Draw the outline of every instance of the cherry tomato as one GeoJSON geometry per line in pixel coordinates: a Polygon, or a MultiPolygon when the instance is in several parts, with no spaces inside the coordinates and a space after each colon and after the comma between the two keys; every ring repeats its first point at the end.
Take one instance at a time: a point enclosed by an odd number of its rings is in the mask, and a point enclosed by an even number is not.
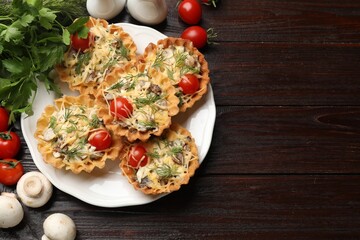
{"type": "Polygon", "coordinates": [[[217,34],[212,27],[206,30],[203,28],[199,26],[190,26],[183,31],[180,38],[187,39],[191,41],[192,41],[194,46],[199,49],[204,47],[205,45],[214,44],[219,44],[214,40],[217,38],[217,34]]]}
{"type": "Polygon", "coordinates": [[[9,131],[5,132],[1,132],[0,135],[0,159],[12,158],[16,156],[20,149],[20,139],[18,135],[15,132],[9,131]]]}
{"type": "Polygon", "coordinates": [[[74,49],[84,51],[90,47],[92,43],[92,35],[89,31],[87,38],[80,38],[78,35],[78,33],[71,35],[71,44],[74,49]]]}
{"type": "Polygon", "coordinates": [[[1,183],[8,186],[16,184],[20,178],[24,173],[24,169],[23,166],[20,161],[13,159],[3,159],[5,160],[0,160],[0,183],[1,183]]]}
{"type": "Polygon", "coordinates": [[[0,132],[3,132],[7,130],[8,129],[9,115],[8,111],[5,108],[1,107],[0,108],[0,132]]]}
{"type": "Polygon", "coordinates": [[[190,40],[191,41],[192,41],[194,46],[199,49],[204,47],[207,43],[207,31],[203,28],[199,26],[191,26],[187,28],[186,28],[181,35],[181,38],[190,40]]]}
{"type": "Polygon", "coordinates": [[[185,74],[181,79],[179,83],[179,86],[184,94],[193,94],[198,90],[200,86],[198,78],[193,74],[185,74]]]}
{"type": "Polygon", "coordinates": [[[197,24],[201,19],[202,15],[202,9],[200,3],[195,0],[183,0],[185,1],[181,1],[178,6],[178,12],[179,16],[184,22],[188,24],[193,25],[197,24]]]}
{"type": "Polygon", "coordinates": [[[148,158],[146,154],[146,150],[143,146],[139,145],[136,145],[132,147],[129,153],[129,156],[128,163],[131,167],[136,168],[142,167],[146,165],[148,162],[148,158]]]}
{"type": "Polygon", "coordinates": [[[129,101],[126,98],[122,97],[117,97],[117,98],[111,101],[110,104],[110,111],[113,116],[119,119],[127,118],[132,114],[133,110],[133,108],[129,101]]]}
{"type": "Polygon", "coordinates": [[[99,151],[109,148],[111,146],[112,140],[110,133],[106,130],[104,129],[100,129],[91,133],[87,141],[99,151]]]}

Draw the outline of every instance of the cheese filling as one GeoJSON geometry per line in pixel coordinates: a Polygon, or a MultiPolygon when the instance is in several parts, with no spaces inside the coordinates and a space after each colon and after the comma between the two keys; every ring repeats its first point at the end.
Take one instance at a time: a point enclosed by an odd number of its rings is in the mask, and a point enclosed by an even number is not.
{"type": "Polygon", "coordinates": [[[157,69],[164,73],[172,80],[172,84],[177,88],[177,95],[180,100],[180,105],[187,102],[191,99],[191,95],[187,95],[183,94],[178,85],[180,81],[182,76],[186,74],[194,74],[199,80],[201,77],[201,65],[199,60],[197,56],[193,54],[183,46],[178,46],[172,45],[166,48],[159,44],[156,56],[153,62],[152,67],[157,69]]]}
{"type": "Polygon", "coordinates": [[[188,51],[184,46],[174,46],[174,45],[164,48],[160,44],[156,54],[156,57],[152,66],[166,73],[169,78],[173,81],[173,84],[178,84],[182,76],[188,73],[199,74],[201,68],[200,63],[197,56],[188,51]]]}
{"type": "Polygon", "coordinates": [[[53,156],[56,158],[61,158],[66,161],[81,161],[88,158],[94,160],[101,158],[104,152],[96,151],[95,147],[88,143],[88,137],[91,132],[102,127],[102,121],[96,116],[97,108],[90,108],[76,105],[68,107],[62,106],[60,110],[55,112],[51,115],[48,127],[43,131],[43,135],[39,137],[51,144],[53,151],[53,156]]]}
{"type": "Polygon", "coordinates": [[[141,187],[146,187],[156,189],[160,189],[167,188],[179,181],[181,181],[188,172],[190,162],[195,159],[190,149],[189,143],[192,138],[176,133],[171,133],[171,137],[167,139],[163,138],[160,141],[156,140],[151,140],[145,144],[147,151],[147,156],[151,159],[147,165],[138,169],[136,173],[136,179],[139,183],[141,187]]]}
{"type": "Polygon", "coordinates": [[[142,72],[133,72],[121,77],[116,83],[107,88],[104,92],[104,97],[108,102],[120,96],[124,97],[133,105],[133,111],[130,117],[116,120],[116,123],[124,127],[142,132],[149,131],[149,130],[156,131],[169,120],[167,105],[168,107],[167,94],[162,89],[160,83],[157,83],[148,75],[147,71],[142,72]]]}
{"type": "Polygon", "coordinates": [[[106,75],[113,67],[120,66],[129,61],[129,50],[123,45],[123,41],[120,39],[119,32],[111,33],[109,27],[106,28],[99,24],[98,24],[90,28],[90,32],[94,35],[94,44],[83,52],[70,49],[65,55],[64,67],[70,70],[69,74],[73,79],[72,85],[76,86],[85,83],[93,82],[97,83],[101,83],[106,75]]]}

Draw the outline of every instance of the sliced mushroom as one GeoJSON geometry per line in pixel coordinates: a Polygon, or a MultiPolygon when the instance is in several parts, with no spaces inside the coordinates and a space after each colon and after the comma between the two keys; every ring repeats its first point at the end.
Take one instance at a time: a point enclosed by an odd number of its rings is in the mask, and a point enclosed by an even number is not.
{"type": "Polygon", "coordinates": [[[160,94],[161,96],[162,90],[159,85],[153,84],[151,84],[149,90],[151,92],[159,96],[160,94]]]}
{"type": "Polygon", "coordinates": [[[146,177],[140,180],[142,181],[139,183],[139,185],[142,189],[143,188],[148,186],[150,182],[149,178],[148,177],[146,177]]]}
{"type": "Polygon", "coordinates": [[[44,235],[42,236],[42,240],[49,240],[47,239],[56,240],[74,240],[76,236],[76,227],[74,221],[68,216],[64,214],[60,213],[54,213],[46,218],[43,224],[44,235]]]}
{"type": "Polygon", "coordinates": [[[184,163],[184,157],[182,153],[176,153],[172,158],[172,159],[176,164],[183,165],[184,163]]]}
{"type": "Polygon", "coordinates": [[[22,206],[18,200],[16,199],[16,195],[12,193],[7,193],[3,192],[0,196],[0,228],[9,228],[13,227],[17,225],[22,221],[24,214],[24,212],[22,206]]]}
{"type": "Polygon", "coordinates": [[[161,99],[157,101],[156,100],[155,104],[158,108],[162,110],[166,110],[167,108],[167,101],[165,99],[161,99]]]}
{"type": "Polygon", "coordinates": [[[47,203],[51,196],[53,191],[53,187],[49,180],[45,177],[42,173],[34,171],[35,172],[29,172],[24,174],[20,179],[17,184],[17,193],[19,197],[23,204],[29,207],[37,208],[42,206],[47,203]]]}
{"type": "Polygon", "coordinates": [[[55,139],[56,135],[53,130],[52,128],[47,128],[44,132],[43,134],[45,142],[46,141],[50,141],[54,139],[55,139]]]}

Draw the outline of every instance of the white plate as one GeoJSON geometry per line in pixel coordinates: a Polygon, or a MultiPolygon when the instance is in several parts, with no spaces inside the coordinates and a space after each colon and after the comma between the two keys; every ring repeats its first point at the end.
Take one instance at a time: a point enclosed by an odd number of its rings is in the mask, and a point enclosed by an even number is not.
{"type": "MultiPolygon", "coordinates": [[[[83,201],[93,205],[104,207],[118,207],[145,204],[156,200],[165,195],[155,196],[150,196],[134,189],[133,187],[122,174],[118,166],[119,161],[108,161],[105,169],[95,169],[91,174],[83,173],[76,175],[71,172],[57,169],[45,163],[37,149],[37,142],[34,136],[37,121],[46,105],[52,104],[55,97],[54,92],[47,92],[44,86],[40,83],[33,106],[34,114],[31,116],[21,116],[21,122],[22,132],[28,146],[34,162],[39,170],[50,180],[55,187],[83,201]]],[[[195,139],[199,152],[200,163],[203,161],[210,147],[215,120],[216,111],[212,88],[209,85],[209,91],[204,97],[185,113],[180,113],[174,120],[187,128],[195,139]]],[[[151,42],[155,43],[166,36],[152,28],[125,23],[121,23],[120,26],[132,36],[138,48],[138,53],[141,54],[147,45],[151,42]]],[[[64,94],[71,94],[63,84],[62,88],[64,94]]]]}

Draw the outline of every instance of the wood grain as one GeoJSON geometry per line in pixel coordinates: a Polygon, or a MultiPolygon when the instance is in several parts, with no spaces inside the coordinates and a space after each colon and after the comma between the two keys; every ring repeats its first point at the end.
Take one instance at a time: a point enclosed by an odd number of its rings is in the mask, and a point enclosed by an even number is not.
{"type": "Polygon", "coordinates": [[[219,46],[215,46],[206,57],[209,62],[211,73],[211,83],[213,87],[217,105],[326,105],[360,105],[359,95],[360,89],[360,71],[353,71],[360,68],[360,44],[314,44],[252,43],[223,43],[219,46]]]}
{"type": "Polygon", "coordinates": [[[205,160],[204,172],[229,174],[244,173],[272,173],[292,173],[296,174],[309,173],[360,173],[360,107],[288,107],[284,106],[266,107],[235,107],[218,107],[216,122],[211,148],[205,160]]]}
{"type": "Polygon", "coordinates": [[[305,239],[309,238],[326,239],[334,236],[339,238],[354,239],[360,234],[360,193],[354,190],[360,187],[360,176],[346,175],[331,176],[317,175],[300,176],[234,175],[213,176],[195,177],[190,184],[179,191],[150,204],[135,207],[115,208],[106,209],[91,206],[56,191],[50,204],[38,210],[29,209],[25,208],[27,213],[26,221],[10,231],[6,230],[2,231],[4,239],[16,239],[20,236],[27,236],[27,239],[40,239],[42,234],[41,223],[49,214],[60,211],[72,217],[77,225],[79,239],[209,239],[259,239],[263,238],[290,239],[305,239]]]}
{"type": "MultiPolygon", "coordinates": [[[[240,0],[236,1],[220,1],[217,8],[203,6],[203,18],[199,24],[205,28],[213,27],[218,34],[217,44],[200,49],[209,63],[211,82],[215,99],[217,115],[211,147],[203,163],[189,183],[178,191],[147,205],[118,208],[103,208],[89,205],[57,189],[48,204],[38,209],[25,208],[25,218],[21,224],[11,229],[0,229],[0,239],[40,239],[43,233],[42,223],[50,213],[61,212],[73,218],[77,226],[77,240],[88,239],[299,239],[360,239],[360,109],[360,2],[353,0],[336,1],[330,0],[307,1],[303,0],[240,0]]],[[[167,0],[169,10],[167,20],[163,23],[152,27],[169,36],[178,37],[187,26],[179,19],[176,7],[177,0],[167,0]]],[[[21,159],[26,171],[38,170],[22,137],[22,151],[16,158],[21,159]]],[[[141,24],[124,11],[110,22],[126,22],[141,24]]],[[[15,187],[0,186],[0,190],[15,192],[15,187]]],[[[21,136],[21,129],[16,125],[14,129],[21,136]]]]}

